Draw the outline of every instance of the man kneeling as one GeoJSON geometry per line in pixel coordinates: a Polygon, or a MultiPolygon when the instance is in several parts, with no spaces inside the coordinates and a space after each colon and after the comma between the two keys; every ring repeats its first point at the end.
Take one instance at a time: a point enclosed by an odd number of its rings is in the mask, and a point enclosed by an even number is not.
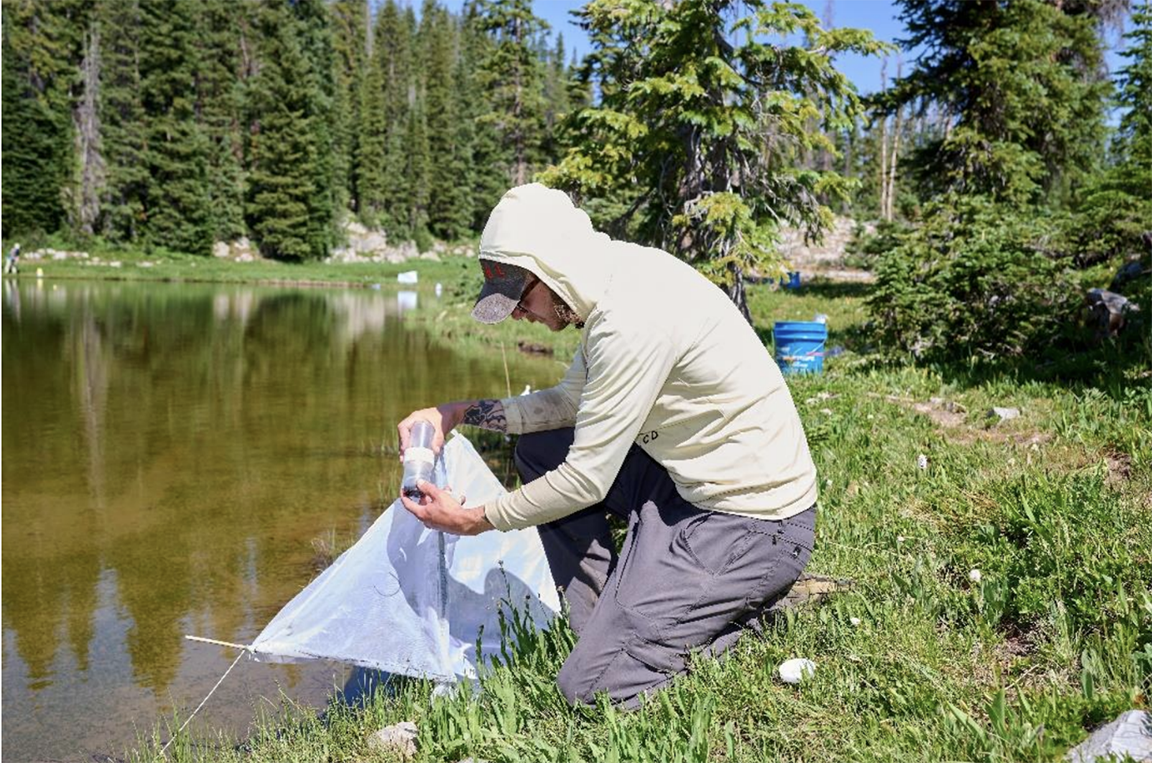
{"type": "Polygon", "coordinates": [[[613,240],[594,230],[588,217],[561,192],[533,184],[509,190],[493,211],[482,234],[479,261],[486,278],[472,316],[490,324],[510,317],[542,323],[557,332],[571,325],[581,330],[580,347],[559,385],[520,397],[447,403],[412,413],[398,427],[402,452],[414,421],[425,418],[436,426],[436,450],[446,434],[461,423],[521,435],[514,456],[524,486],[484,506],[462,507],[449,493],[422,482],[423,499],[403,504],[430,528],[463,535],[537,525],[555,582],[562,588],[578,642],[557,677],[562,694],[572,703],[592,703],[599,693],[628,708],[681,672],[692,650],[724,651],[793,585],[812,553],[816,508],[816,474],[799,417],[780,372],[754,331],[723,292],[688,265],[662,251],[613,240]],[[620,553],[614,551],[607,514],[623,517],[629,527],[620,553]]]}

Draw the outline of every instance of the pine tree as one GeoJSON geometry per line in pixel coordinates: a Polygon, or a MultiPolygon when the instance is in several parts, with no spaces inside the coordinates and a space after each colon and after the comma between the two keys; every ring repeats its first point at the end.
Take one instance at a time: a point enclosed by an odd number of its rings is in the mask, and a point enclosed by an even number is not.
{"type": "Polygon", "coordinates": [[[1118,73],[1115,105],[1123,110],[1113,146],[1113,162],[1081,189],[1076,200],[1075,215],[1067,227],[1068,239],[1072,243],[1077,265],[1086,266],[1118,256],[1143,256],[1147,251],[1147,238],[1152,222],[1152,91],[1152,4],[1146,1],[1132,13],[1132,27],[1125,37],[1129,43],[1122,54],[1128,62],[1118,73]]]}
{"type": "Polygon", "coordinates": [[[545,64],[544,69],[543,92],[544,109],[543,118],[543,132],[539,160],[541,164],[551,164],[557,162],[561,156],[562,140],[559,129],[564,119],[572,110],[571,97],[573,93],[573,83],[567,61],[563,35],[558,33],[554,49],[544,53],[545,64]]]}
{"type": "Polygon", "coordinates": [[[336,0],[330,8],[333,30],[333,41],[336,58],[336,84],[333,108],[334,162],[333,170],[337,181],[336,207],[341,210],[351,201],[354,207],[359,197],[355,187],[357,174],[353,169],[359,152],[358,143],[361,122],[361,100],[367,68],[369,4],[366,0],[336,0]]]}
{"type": "Polygon", "coordinates": [[[469,126],[472,134],[467,137],[471,155],[469,181],[472,203],[470,228],[476,231],[482,230],[491,211],[509,186],[510,146],[501,140],[499,121],[494,113],[490,93],[487,87],[488,75],[483,70],[484,63],[492,58],[494,45],[484,29],[484,21],[474,1],[465,7],[461,29],[460,75],[457,79],[461,122],[469,126]]]}
{"type": "Polygon", "coordinates": [[[901,17],[909,31],[904,46],[927,50],[910,74],[896,82],[886,104],[891,111],[902,104],[940,105],[951,122],[946,134],[926,145],[913,159],[921,183],[937,192],[979,193],[1016,204],[1056,198],[1066,186],[1089,170],[1102,151],[1103,106],[1109,87],[1102,75],[1101,45],[1093,16],[1074,10],[1075,2],[1064,8],[1036,0],[952,2],[948,0],[901,0],[901,17]]]}
{"type": "Polygon", "coordinates": [[[601,102],[576,116],[577,141],[560,164],[542,178],[606,203],[600,209],[613,215],[601,224],[678,254],[724,287],[745,317],[749,316],[744,289],[745,274],[752,271],[765,275],[780,270],[774,235],[781,221],[803,227],[810,236],[820,236],[832,215],[819,199],[844,197],[849,185],[835,172],[800,167],[801,158],[815,149],[832,149],[828,136],[847,126],[862,107],[849,80],[832,66],[831,56],[841,52],[874,53],[882,47],[868,32],[843,28],[825,31],[812,13],[801,6],[745,0],[682,0],[673,4],[590,3],[581,14],[594,46],[581,77],[598,82],[601,102]],[[820,130],[807,130],[808,116],[822,115],[820,130]],[[772,35],[784,41],[773,45],[772,35]]]}
{"type": "Polygon", "coordinates": [[[312,197],[317,191],[318,166],[312,121],[311,104],[307,86],[309,65],[298,38],[298,23],[287,3],[280,0],[262,0],[257,19],[260,69],[252,84],[251,103],[252,125],[247,148],[249,168],[248,199],[246,213],[249,227],[265,256],[281,259],[306,260],[324,254],[312,237],[313,226],[310,219],[312,197]]]}
{"type": "Polygon", "coordinates": [[[4,118],[2,127],[4,160],[3,205],[4,236],[30,232],[55,232],[70,219],[65,200],[72,194],[74,151],[71,115],[74,101],[73,84],[79,82],[76,67],[83,53],[84,35],[88,28],[88,6],[83,0],[63,0],[49,4],[35,3],[5,4],[3,16],[4,118]]]}
{"type": "Polygon", "coordinates": [[[426,31],[423,35],[428,44],[425,93],[430,163],[428,182],[428,227],[431,234],[451,241],[465,235],[472,218],[467,184],[462,181],[467,171],[470,147],[464,144],[468,136],[467,131],[461,131],[455,78],[459,72],[456,65],[457,31],[453,19],[444,9],[431,2],[426,4],[421,22],[426,31]]]}
{"type": "Polygon", "coordinates": [[[1120,120],[1119,134],[1126,156],[1144,164],[1152,172],[1152,2],[1145,0],[1131,16],[1132,29],[1124,35],[1128,43],[1126,49],[1119,54],[1129,61],[1119,72],[1117,84],[1119,106],[1126,110],[1120,120]]]}
{"type": "Polygon", "coordinates": [[[241,130],[243,101],[242,96],[240,34],[242,8],[230,0],[203,0],[201,66],[198,76],[198,91],[200,120],[209,143],[208,164],[212,236],[217,240],[228,241],[244,235],[244,177],[242,164],[243,138],[241,130]]]}
{"type": "MultiPolygon", "coordinates": [[[[411,115],[417,100],[417,78],[415,72],[415,41],[417,26],[415,14],[410,6],[398,14],[398,23],[390,50],[389,71],[385,86],[385,104],[388,129],[384,170],[384,206],[389,235],[396,239],[404,240],[411,239],[417,232],[413,227],[414,213],[419,189],[413,187],[415,182],[426,182],[426,177],[414,178],[409,174],[412,163],[410,153],[414,149],[410,143],[419,130],[411,115]]],[[[416,166],[423,166],[423,161],[418,161],[416,166]]]]}
{"type": "Polygon", "coordinates": [[[150,177],[145,204],[146,223],[143,232],[145,240],[150,244],[198,254],[210,254],[212,242],[212,224],[208,183],[208,141],[196,117],[196,78],[199,66],[196,44],[198,22],[192,0],[141,0],[140,50],[140,99],[145,122],[146,158],[150,177]]]}
{"type": "Polygon", "coordinates": [[[422,249],[426,248],[428,234],[428,211],[431,187],[431,158],[428,126],[423,99],[418,94],[408,113],[408,125],[405,138],[406,160],[404,172],[408,190],[407,209],[407,229],[422,249]]]}
{"type": "Polygon", "coordinates": [[[492,112],[481,117],[494,123],[502,141],[511,148],[511,165],[508,169],[510,182],[517,186],[529,181],[535,169],[533,162],[541,144],[544,105],[542,68],[537,49],[538,39],[548,28],[547,24],[532,13],[530,0],[479,0],[477,7],[480,23],[493,40],[488,56],[482,65],[484,88],[491,94],[492,112]]]}
{"type": "Polygon", "coordinates": [[[98,21],[104,33],[101,38],[100,116],[102,149],[106,167],[106,179],[98,227],[105,236],[114,241],[131,241],[138,239],[144,216],[144,204],[149,182],[149,170],[144,154],[144,115],[140,97],[139,47],[140,11],[138,0],[102,0],[98,13],[98,21]]]}
{"type": "Polygon", "coordinates": [[[361,116],[360,145],[356,171],[358,196],[357,207],[361,219],[368,225],[380,225],[394,239],[402,239],[410,235],[408,224],[407,181],[404,176],[405,158],[405,140],[408,129],[408,99],[411,68],[409,62],[411,40],[408,25],[394,0],[387,0],[378,11],[373,34],[373,44],[361,98],[361,116]]]}
{"type": "Polygon", "coordinates": [[[395,3],[388,3],[379,11],[373,37],[373,51],[368,61],[359,96],[359,117],[356,144],[356,156],[353,167],[354,206],[362,222],[373,227],[379,224],[384,204],[384,167],[386,159],[388,128],[385,100],[388,55],[382,43],[390,17],[396,14],[395,3]]]}
{"type": "Polygon", "coordinates": [[[339,164],[335,150],[336,106],[336,56],[326,0],[291,0],[290,7],[296,20],[300,44],[307,66],[305,74],[299,81],[305,91],[310,119],[312,150],[316,159],[314,191],[308,201],[309,213],[309,235],[313,256],[325,258],[336,240],[342,193],[346,180],[338,174],[339,164]]]}

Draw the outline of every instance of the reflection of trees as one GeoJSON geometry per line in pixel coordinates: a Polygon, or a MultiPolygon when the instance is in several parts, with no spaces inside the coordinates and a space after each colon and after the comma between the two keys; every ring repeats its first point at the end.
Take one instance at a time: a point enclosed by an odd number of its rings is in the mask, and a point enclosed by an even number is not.
{"type": "MultiPolygon", "coordinates": [[[[499,394],[504,385],[501,357],[463,358],[386,318],[396,306],[388,294],[120,284],[61,286],[58,299],[24,298],[19,324],[5,302],[3,356],[3,618],[36,686],[49,679],[64,632],[81,671],[88,667],[101,570],[114,569],[119,605],[131,621],[126,645],[102,645],[101,652],[127,650],[137,682],[166,697],[180,667],[183,634],[189,630],[229,641],[245,641],[310,579],[311,539],[332,529],[345,536],[377,508],[378,485],[395,485],[398,466],[378,453],[381,442],[392,444],[395,421],[415,407],[451,398],[499,394]]],[[[514,373],[538,386],[540,366],[514,373]]]]}

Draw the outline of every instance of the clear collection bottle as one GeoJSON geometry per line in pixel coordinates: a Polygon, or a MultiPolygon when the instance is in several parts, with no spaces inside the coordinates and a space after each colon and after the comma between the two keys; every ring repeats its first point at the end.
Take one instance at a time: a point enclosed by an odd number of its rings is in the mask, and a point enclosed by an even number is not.
{"type": "Polygon", "coordinates": [[[419,500],[422,494],[417,487],[418,480],[431,481],[436,458],[433,448],[435,429],[431,423],[425,420],[417,420],[411,428],[409,444],[404,453],[401,489],[402,494],[412,500],[419,500]]]}

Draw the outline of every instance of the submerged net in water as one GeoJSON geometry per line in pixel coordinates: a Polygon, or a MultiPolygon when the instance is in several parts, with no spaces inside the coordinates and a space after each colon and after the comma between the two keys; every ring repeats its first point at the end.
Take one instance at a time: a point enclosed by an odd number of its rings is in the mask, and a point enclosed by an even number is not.
{"type": "MultiPolygon", "coordinates": [[[[500,613],[510,620],[514,607],[521,618],[543,628],[559,610],[558,597],[537,532],[533,529],[464,537],[428,530],[397,500],[371,527],[359,541],[290,601],[259,634],[249,649],[258,660],[289,662],[308,659],[331,659],[371,669],[447,682],[474,677],[480,662],[500,652],[501,640],[500,613]]],[[[445,445],[432,477],[439,487],[451,486],[456,494],[466,496],[469,505],[479,505],[498,497],[505,490],[466,437],[457,434],[445,445]]]]}

